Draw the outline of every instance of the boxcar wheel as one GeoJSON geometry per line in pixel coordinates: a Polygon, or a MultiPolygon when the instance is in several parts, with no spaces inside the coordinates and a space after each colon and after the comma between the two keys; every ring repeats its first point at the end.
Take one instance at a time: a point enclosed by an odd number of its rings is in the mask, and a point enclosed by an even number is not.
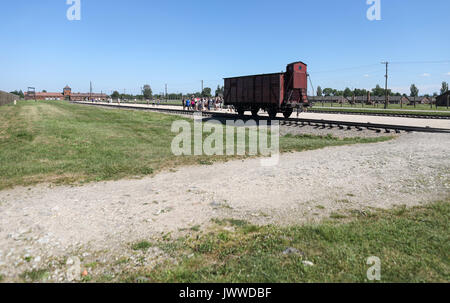
{"type": "Polygon", "coordinates": [[[283,114],[285,118],[286,119],[290,118],[291,114],[292,116],[293,110],[294,109],[288,109],[284,111],[283,110],[283,114]]]}
{"type": "Polygon", "coordinates": [[[269,118],[272,120],[276,118],[278,111],[275,109],[269,109],[268,112],[269,118]]]}
{"type": "Polygon", "coordinates": [[[252,113],[252,117],[254,117],[254,118],[258,117],[259,109],[252,109],[251,112],[252,113]]]}

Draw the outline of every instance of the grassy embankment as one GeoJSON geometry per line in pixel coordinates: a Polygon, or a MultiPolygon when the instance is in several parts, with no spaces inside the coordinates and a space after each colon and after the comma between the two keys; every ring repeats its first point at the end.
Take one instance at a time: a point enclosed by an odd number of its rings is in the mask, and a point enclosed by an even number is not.
{"type": "Polygon", "coordinates": [[[412,208],[398,207],[392,210],[374,210],[370,212],[355,212],[337,215],[328,221],[320,224],[282,228],[273,226],[258,227],[239,220],[215,220],[215,229],[205,232],[192,232],[191,236],[174,241],[168,240],[157,243],[141,242],[139,247],[146,250],[150,246],[157,246],[179,260],[178,264],[168,263],[159,265],[153,271],[129,272],[118,278],[121,282],[135,282],[137,277],[146,277],[149,282],[318,282],[368,282],[367,271],[371,265],[367,265],[367,259],[373,255],[381,260],[381,282],[450,282],[450,239],[449,235],[450,199],[427,206],[412,208]],[[287,247],[297,249],[296,253],[284,254],[287,247]],[[304,261],[313,262],[313,266],[305,265],[304,261]]]}
{"type": "MultiPolygon", "coordinates": [[[[184,119],[177,116],[146,112],[104,109],[71,104],[64,102],[45,102],[21,101],[16,106],[12,105],[0,107],[0,189],[21,185],[30,185],[42,182],[65,183],[98,181],[150,175],[163,169],[171,169],[181,165],[204,164],[231,159],[233,157],[217,156],[189,156],[175,157],[171,151],[171,141],[177,135],[171,132],[172,123],[177,120],[184,119]]],[[[328,146],[385,141],[390,137],[364,139],[360,138],[340,139],[331,137],[299,136],[281,137],[280,147],[283,152],[308,150],[322,148],[328,146]]]]}

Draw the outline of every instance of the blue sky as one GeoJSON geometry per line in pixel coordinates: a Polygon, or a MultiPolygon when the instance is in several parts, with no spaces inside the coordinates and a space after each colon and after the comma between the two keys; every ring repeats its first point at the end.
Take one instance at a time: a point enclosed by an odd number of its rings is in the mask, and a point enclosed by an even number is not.
{"type": "Polygon", "coordinates": [[[288,63],[299,60],[307,63],[314,86],[339,88],[371,88],[378,84],[384,85],[384,66],[379,63],[385,60],[393,62],[390,68],[390,87],[397,91],[408,92],[410,84],[415,82],[422,94],[438,92],[442,81],[450,82],[450,40],[448,36],[450,25],[450,0],[381,0],[381,21],[369,21],[365,15],[369,7],[364,0],[288,0],[270,1],[262,0],[190,1],[116,0],[81,0],[81,21],[70,21],[66,19],[67,0],[1,0],[0,5],[0,89],[10,91],[35,86],[37,90],[60,91],[67,83],[76,91],[88,91],[91,79],[96,91],[110,92],[116,90],[137,93],[143,84],[149,83],[155,93],[163,92],[166,82],[170,92],[190,92],[200,90],[201,80],[214,89],[225,77],[282,71],[288,63]]]}

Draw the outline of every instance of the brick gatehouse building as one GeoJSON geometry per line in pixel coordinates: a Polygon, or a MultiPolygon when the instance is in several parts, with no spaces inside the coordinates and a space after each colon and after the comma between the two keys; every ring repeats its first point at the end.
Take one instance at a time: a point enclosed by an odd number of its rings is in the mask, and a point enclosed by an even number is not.
{"type": "Polygon", "coordinates": [[[35,94],[26,92],[24,95],[25,100],[58,100],[81,101],[87,101],[91,100],[98,101],[103,101],[107,100],[109,96],[105,94],[93,93],[72,93],[71,87],[66,86],[61,93],[37,92],[35,94]]]}

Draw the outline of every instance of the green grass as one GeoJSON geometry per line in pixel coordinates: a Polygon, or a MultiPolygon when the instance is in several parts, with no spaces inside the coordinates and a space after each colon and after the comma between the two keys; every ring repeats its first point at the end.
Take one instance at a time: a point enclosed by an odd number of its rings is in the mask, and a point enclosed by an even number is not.
{"type": "Polygon", "coordinates": [[[86,264],[85,267],[90,269],[94,269],[98,267],[100,264],[97,262],[93,262],[86,264]]]}
{"type": "Polygon", "coordinates": [[[192,227],[191,226],[190,230],[195,232],[199,232],[201,228],[201,226],[200,225],[196,225],[192,227]]]}
{"type": "Polygon", "coordinates": [[[320,149],[329,146],[337,146],[354,144],[363,143],[368,143],[383,142],[392,139],[392,137],[387,137],[362,138],[358,137],[348,138],[338,138],[331,135],[321,136],[307,135],[309,134],[301,135],[294,135],[288,134],[280,138],[280,148],[282,152],[290,152],[311,150],[320,149]]]}
{"type": "Polygon", "coordinates": [[[257,227],[239,220],[215,220],[216,226],[211,232],[186,238],[171,247],[173,255],[185,255],[177,265],[170,263],[159,265],[153,271],[134,273],[124,273],[121,278],[123,282],[132,281],[138,276],[145,276],[154,282],[368,282],[366,273],[370,266],[366,264],[368,257],[375,256],[381,258],[381,282],[448,282],[450,278],[450,235],[449,231],[450,199],[427,206],[409,209],[402,207],[386,211],[379,210],[369,213],[355,212],[350,221],[337,219],[314,225],[298,226],[282,228],[273,226],[257,227]],[[289,247],[295,248],[301,253],[288,255],[282,253],[289,247]],[[223,226],[234,226],[235,232],[224,230],[223,226]],[[307,260],[315,264],[311,267],[305,266],[302,262],[307,260]]]}
{"type": "Polygon", "coordinates": [[[20,275],[21,278],[26,281],[30,281],[33,282],[42,281],[49,275],[48,270],[44,269],[35,269],[31,271],[27,271],[20,275]]]}
{"type": "Polygon", "coordinates": [[[149,249],[153,245],[150,242],[146,241],[143,241],[133,244],[131,248],[136,251],[140,250],[144,250],[144,251],[149,249]]]}
{"type": "MultiPolygon", "coordinates": [[[[174,156],[171,151],[171,143],[176,134],[171,132],[172,123],[177,120],[184,119],[177,116],[148,112],[106,109],[52,101],[44,102],[22,101],[15,105],[0,106],[0,189],[21,185],[30,185],[42,182],[72,184],[80,182],[111,180],[146,176],[165,169],[172,169],[181,165],[210,165],[217,161],[224,161],[237,157],[225,156],[174,156]]],[[[298,151],[321,148],[332,145],[378,142],[388,140],[388,137],[365,139],[356,138],[350,139],[339,139],[328,136],[324,137],[304,136],[288,136],[280,138],[280,147],[283,152],[298,151]]],[[[191,123],[191,119],[185,119],[191,123]]]]}
{"type": "Polygon", "coordinates": [[[332,213],[330,216],[331,219],[342,219],[347,218],[347,216],[342,214],[336,213],[332,213]]]}

